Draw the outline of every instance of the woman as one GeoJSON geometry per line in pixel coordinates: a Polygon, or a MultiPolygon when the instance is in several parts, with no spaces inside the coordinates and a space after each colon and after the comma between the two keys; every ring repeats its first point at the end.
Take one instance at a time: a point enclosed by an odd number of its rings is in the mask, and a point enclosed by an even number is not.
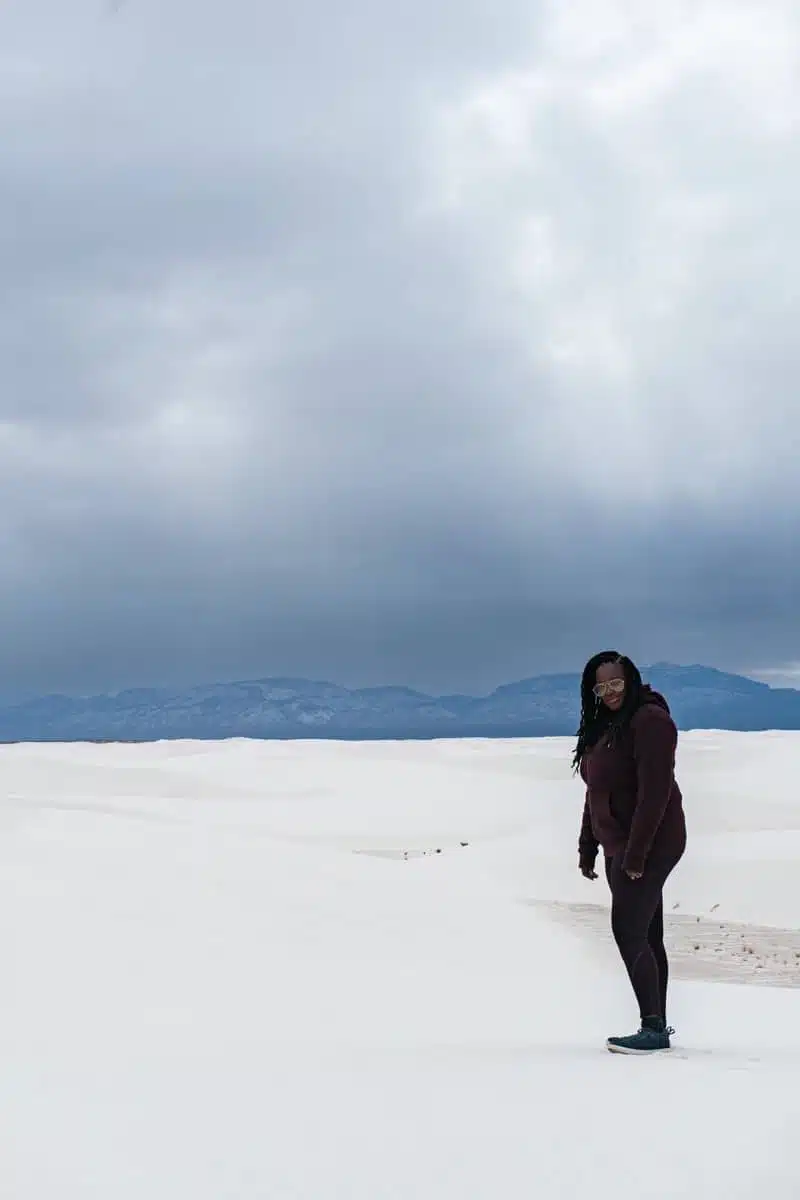
{"type": "Polygon", "coordinates": [[[686,829],[681,793],[674,777],[677,731],[664,698],[645,684],[632,661],[614,651],[600,653],[588,661],[581,680],[581,717],[573,763],[586,784],[586,798],[579,841],[579,869],[587,879],[596,880],[595,866],[599,847],[603,850],[606,875],[612,895],[611,928],[639,1005],[641,1028],[633,1036],[608,1038],[607,1049],[620,1053],[646,1053],[670,1049],[670,1034],[666,1019],[668,963],[663,940],[663,886],[685,851],[686,829]]]}

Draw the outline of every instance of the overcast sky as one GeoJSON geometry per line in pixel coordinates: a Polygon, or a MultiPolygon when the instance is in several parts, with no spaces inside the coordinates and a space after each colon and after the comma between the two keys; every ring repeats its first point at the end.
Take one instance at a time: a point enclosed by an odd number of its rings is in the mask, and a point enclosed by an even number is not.
{"type": "Polygon", "coordinates": [[[614,644],[643,661],[701,662],[800,681],[800,13],[795,0],[552,0],[0,0],[0,606],[0,690],[9,695],[293,674],[354,684],[405,683],[434,690],[482,689],[538,672],[578,668],[591,652],[614,644]]]}

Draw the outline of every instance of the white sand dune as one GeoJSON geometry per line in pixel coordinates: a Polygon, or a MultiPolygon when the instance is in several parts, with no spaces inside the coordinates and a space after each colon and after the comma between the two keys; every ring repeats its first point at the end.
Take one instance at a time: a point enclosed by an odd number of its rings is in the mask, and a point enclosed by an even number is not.
{"type": "Polygon", "coordinates": [[[604,1036],[633,1029],[636,1013],[607,935],[604,883],[588,884],[576,872],[575,842],[582,796],[568,769],[569,744],[561,740],[418,743],[162,743],[149,746],[10,746],[0,752],[5,783],[0,817],[0,1194],[4,1200],[417,1200],[569,1200],[587,1194],[651,1200],[687,1196],[797,1200],[800,1174],[792,1139],[800,1125],[800,1027],[791,966],[800,920],[800,801],[795,792],[800,735],[692,734],[681,738],[680,776],[687,798],[692,850],[669,884],[670,935],[677,955],[671,1017],[679,1031],[673,1056],[624,1061],[603,1052],[604,1036]],[[771,975],[748,961],[763,950],[771,975]]]}

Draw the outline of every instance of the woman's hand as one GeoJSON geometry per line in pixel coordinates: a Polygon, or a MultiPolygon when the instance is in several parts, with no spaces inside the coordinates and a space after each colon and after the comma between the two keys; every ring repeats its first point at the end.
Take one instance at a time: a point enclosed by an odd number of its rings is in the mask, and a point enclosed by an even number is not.
{"type": "Polygon", "coordinates": [[[626,870],[625,874],[626,874],[631,881],[636,881],[642,878],[643,872],[637,871],[626,870]]]}
{"type": "Polygon", "coordinates": [[[579,868],[582,875],[587,879],[593,881],[599,877],[593,868],[587,865],[581,865],[579,868]]]}

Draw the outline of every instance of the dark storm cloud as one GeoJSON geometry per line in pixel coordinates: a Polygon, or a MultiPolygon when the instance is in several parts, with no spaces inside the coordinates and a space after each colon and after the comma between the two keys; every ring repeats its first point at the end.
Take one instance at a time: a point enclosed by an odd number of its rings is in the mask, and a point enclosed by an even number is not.
{"type": "Polygon", "coordinates": [[[2,199],[0,478],[4,690],[87,689],[272,673],[323,675],[345,682],[408,682],[439,689],[488,687],[508,677],[573,665],[599,645],[620,644],[642,659],[681,658],[766,670],[797,659],[797,452],[794,224],[800,193],[791,114],[800,111],[800,91],[790,65],[800,23],[789,5],[700,5],[691,21],[671,6],[630,26],[620,5],[461,4],[269,4],[132,0],[112,17],[88,0],[66,6],[42,0],[0,12],[0,195],[2,199]]]}

